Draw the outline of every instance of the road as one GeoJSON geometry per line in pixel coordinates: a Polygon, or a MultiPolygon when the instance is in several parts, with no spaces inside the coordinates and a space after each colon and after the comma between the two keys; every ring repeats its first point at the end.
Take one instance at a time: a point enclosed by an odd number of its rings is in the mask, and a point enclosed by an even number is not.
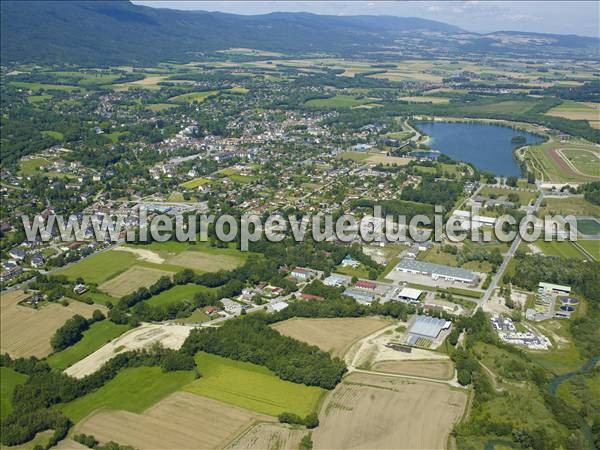
{"type": "MultiPolygon", "coordinates": [[[[478,300],[476,308],[474,308],[473,313],[474,313],[489,299],[496,288],[510,261],[512,259],[522,240],[520,233],[518,233],[509,250],[505,255],[502,263],[493,278],[489,286],[486,290],[482,298],[478,300]]],[[[543,191],[540,194],[534,205],[526,211],[530,214],[537,211],[544,197],[543,191]]]]}

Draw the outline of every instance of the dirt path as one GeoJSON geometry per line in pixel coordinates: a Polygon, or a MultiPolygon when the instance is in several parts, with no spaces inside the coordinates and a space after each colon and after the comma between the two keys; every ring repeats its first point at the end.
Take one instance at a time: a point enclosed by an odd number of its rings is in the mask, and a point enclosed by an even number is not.
{"type": "Polygon", "coordinates": [[[150,250],[134,248],[123,246],[119,246],[113,249],[116,251],[121,251],[131,253],[135,255],[140,259],[144,261],[157,264],[161,264],[166,261],[161,257],[157,253],[150,250]]]}
{"type": "Polygon", "coordinates": [[[65,370],[66,374],[76,378],[82,378],[93,373],[113,357],[122,352],[144,348],[148,348],[157,343],[164,347],[176,350],[180,348],[190,332],[195,327],[182,325],[168,324],[142,324],[142,325],[124,334],[105,345],[88,356],[65,370]]]}

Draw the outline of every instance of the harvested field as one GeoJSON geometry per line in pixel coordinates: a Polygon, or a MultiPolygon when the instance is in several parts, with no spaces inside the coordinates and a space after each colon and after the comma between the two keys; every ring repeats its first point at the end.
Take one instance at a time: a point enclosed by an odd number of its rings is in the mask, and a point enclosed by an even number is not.
{"type": "Polygon", "coordinates": [[[88,450],[88,447],[85,446],[69,438],[66,438],[61,441],[55,446],[54,445],[53,449],[58,450],[88,450]]]}
{"type": "Polygon", "coordinates": [[[466,393],[438,383],[417,382],[375,375],[359,374],[351,374],[329,395],[324,404],[320,416],[320,425],[313,433],[314,449],[383,448],[439,449],[446,447],[447,439],[452,427],[462,416],[467,400],[466,393]]]}
{"type": "Polygon", "coordinates": [[[454,370],[452,362],[448,360],[434,360],[430,361],[426,360],[408,360],[404,361],[384,361],[373,364],[373,370],[383,372],[432,378],[443,380],[448,380],[453,378],[454,370]]]}
{"type": "Polygon", "coordinates": [[[363,317],[361,318],[329,318],[325,319],[295,318],[274,324],[272,327],[282,334],[318,347],[325,351],[329,352],[334,356],[341,357],[356,340],[368,335],[388,325],[389,321],[374,317],[363,317]]]}
{"type": "Polygon", "coordinates": [[[154,343],[160,343],[163,347],[175,349],[179,349],[187,337],[192,327],[188,326],[171,324],[166,325],[156,324],[144,324],[113,340],[67,369],[64,373],[77,378],[81,378],[96,371],[105,363],[117,354],[121,352],[151,347],[154,343]]]}
{"type": "Polygon", "coordinates": [[[100,441],[105,443],[111,440],[140,449],[194,449],[223,448],[238,435],[257,421],[272,421],[272,418],[234,407],[218,401],[188,393],[178,392],[166,398],[142,414],[137,414],[124,411],[100,411],[87,418],[77,426],[76,432],[94,435],[100,441]]]}
{"type": "Polygon", "coordinates": [[[293,450],[298,449],[302,437],[308,433],[303,429],[293,428],[284,424],[260,423],[251,428],[225,448],[229,449],[244,450],[264,449],[293,450]]]}
{"type": "Polygon", "coordinates": [[[184,251],[169,259],[168,263],[206,272],[212,272],[220,270],[230,270],[238,267],[243,264],[243,260],[237,257],[228,255],[209,254],[198,251],[184,251]]]}
{"type": "Polygon", "coordinates": [[[392,165],[403,166],[407,165],[415,159],[404,157],[388,156],[384,154],[373,154],[366,159],[367,162],[377,164],[392,165]]]}
{"type": "Polygon", "coordinates": [[[120,298],[133,292],[142,287],[148,287],[154,283],[163,276],[171,276],[172,272],[151,268],[137,266],[133,266],[121,274],[103,283],[98,289],[114,297],[120,298]]]}
{"type": "Polygon", "coordinates": [[[22,357],[35,356],[40,358],[49,355],[52,351],[50,340],[56,330],[60,327],[70,318],[76,314],[89,318],[95,309],[103,309],[97,305],[89,305],[72,300],[67,307],[57,303],[51,303],[35,309],[17,304],[30,296],[19,290],[2,293],[0,304],[0,353],[8,353],[13,357],[22,357]]]}

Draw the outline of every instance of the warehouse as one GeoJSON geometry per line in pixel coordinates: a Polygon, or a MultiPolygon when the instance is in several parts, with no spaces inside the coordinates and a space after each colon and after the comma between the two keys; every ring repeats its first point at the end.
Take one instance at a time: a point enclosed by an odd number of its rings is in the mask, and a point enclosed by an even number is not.
{"type": "Polygon", "coordinates": [[[396,288],[392,294],[392,299],[402,301],[408,303],[419,303],[419,299],[423,292],[423,291],[417,289],[406,287],[396,288]]]}
{"type": "Polygon", "coordinates": [[[396,265],[396,270],[406,273],[410,273],[420,275],[428,275],[434,280],[440,279],[449,281],[473,284],[477,281],[477,276],[471,271],[466,269],[448,266],[405,258],[396,265]]]}

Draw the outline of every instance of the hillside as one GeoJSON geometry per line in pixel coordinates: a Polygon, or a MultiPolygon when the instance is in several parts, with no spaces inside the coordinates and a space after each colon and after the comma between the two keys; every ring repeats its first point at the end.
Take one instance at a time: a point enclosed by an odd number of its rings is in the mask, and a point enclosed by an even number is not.
{"type": "Polygon", "coordinates": [[[15,62],[95,64],[151,64],[169,59],[186,60],[221,49],[242,47],[290,53],[326,52],[341,56],[362,55],[384,59],[391,54],[421,57],[471,53],[486,54],[587,57],[598,51],[598,39],[578,37],[505,32],[482,35],[466,32],[452,25],[424,19],[383,16],[324,16],[305,13],[276,13],[253,16],[150,8],[121,1],[72,2],[2,1],[1,6],[1,56],[3,64],[15,62]]]}

